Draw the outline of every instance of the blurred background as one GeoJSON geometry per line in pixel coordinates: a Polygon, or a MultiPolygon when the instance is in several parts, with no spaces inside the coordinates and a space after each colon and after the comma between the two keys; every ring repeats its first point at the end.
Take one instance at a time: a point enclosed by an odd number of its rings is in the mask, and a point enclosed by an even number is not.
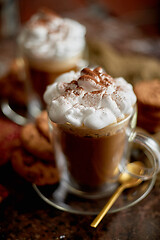
{"type": "Polygon", "coordinates": [[[122,0],[66,0],[68,1],[61,0],[0,0],[0,56],[7,53],[13,56],[15,53],[15,47],[16,36],[27,20],[41,7],[46,7],[51,9],[64,17],[68,17],[77,20],[86,26],[87,30],[87,39],[89,54],[89,61],[92,63],[101,65],[111,74],[116,77],[121,75],[129,81],[136,81],[140,79],[148,79],[160,77],[159,65],[160,55],[160,4],[159,0],[136,0],[134,1],[122,0]]]}
{"type": "MultiPolygon", "coordinates": [[[[123,0],[66,0],[68,1],[60,0],[18,0],[17,3],[19,7],[19,15],[21,23],[23,23],[30,18],[31,15],[41,6],[45,6],[50,8],[60,14],[66,13],[68,12],[72,12],[83,9],[87,11],[86,14],[95,14],[99,17],[107,17],[112,16],[117,17],[133,24],[142,28],[146,33],[155,34],[160,34],[160,2],[157,0],[137,0],[133,1],[123,0]]],[[[10,0],[6,0],[6,2],[13,2],[10,0]]]]}
{"type": "Polygon", "coordinates": [[[78,10],[79,11],[85,10],[88,12],[85,14],[97,14],[97,17],[103,17],[114,16],[124,20],[125,21],[130,22],[137,26],[141,27],[145,32],[152,34],[158,34],[160,30],[160,2],[157,0],[140,0],[142,1],[137,0],[133,1],[121,0],[66,0],[68,1],[60,0],[0,0],[1,14],[1,31],[5,34],[5,30],[3,24],[4,20],[5,22],[10,25],[6,26],[11,30],[14,26],[13,25],[19,21],[22,24],[28,20],[31,16],[33,14],[41,7],[47,7],[55,11],[60,14],[73,12],[78,10]],[[14,17],[11,22],[11,16],[14,17]]]}

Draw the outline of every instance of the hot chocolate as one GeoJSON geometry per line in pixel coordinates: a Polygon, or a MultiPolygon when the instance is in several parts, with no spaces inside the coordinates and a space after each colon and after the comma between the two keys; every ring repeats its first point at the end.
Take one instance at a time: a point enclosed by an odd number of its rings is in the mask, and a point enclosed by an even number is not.
{"type": "Polygon", "coordinates": [[[77,66],[78,62],[82,57],[85,46],[85,27],[75,21],[70,19],[62,18],[53,12],[52,12],[47,9],[42,9],[31,18],[23,28],[19,36],[18,40],[21,52],[27,61],[33,88],[43,102],[42,96],[45,90],[46,86],[54,82],[55,78],[61,74],[68,71],[73,70],[77,70],[77,66]]]}
{"type": "Polygon", "coordinates": [[[130,126],[129,124],[134,112],[134,107],[136,100],[136,98],[131,85],[126,82],[123,78],[114,79],[102,70],[102,68],[98,67],[94,69],[84,68],[81,72],[65,74],[60,77],[66,81],[56,83],[48,87],[45,93],[44,98],[49,107],[48,110],[50,119],[54,127],[56,122],[56,132],[58,147],[64,155],[64,160],[68,170],[69,181],[74,188],[82,189],[86,191],[97,188],[102,187],[107,183],[113,181],[124,152],[127,139],[127,131],[130,126]]]}
{"type": "Polygon", "coordinates": [[[90,190],[93,188],[101,187],[107,182],[113,181],[116,176],[118,172],[118,165],[121,161],[125,146],[126,130],[128,118],[118,125],[114,125],[109,127],[104,128],[100,135],[98,131],[89,132],[84,128],[76,129],[72,126],[68,125],[57,125],[58,129],[58,136],[62,150],[65,156],[68,170],[72,183],[79,185],[80,189],[90,190]]]}

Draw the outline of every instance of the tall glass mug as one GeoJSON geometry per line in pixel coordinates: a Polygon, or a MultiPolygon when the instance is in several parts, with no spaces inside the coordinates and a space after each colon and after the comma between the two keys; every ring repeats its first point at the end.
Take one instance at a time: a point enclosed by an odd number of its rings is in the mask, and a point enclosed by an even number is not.
{"type": "Polygon", "coordinates": [[[114,190],[117,185],[117,181],[119,173],[119,166],[121,162],[123,157],[126,157],[124,153],[129,144],[128,140],[129,136],[128,134],[132,131],[134,126],[131,126],[132,119],[134,118],[134,114],[133,116],[128,116],[120,122],[111,125],[99,130],[90,129],[84,126],[82,127],[76,127],[69,123],[63,124],[54,124],[51,120],[50,123],[51,135],[58,168],[60,173],[61,178],[64,180],[69,187],[71,189],[76,193],[81,194],[87,196],[93,196],[98,197],[107,193],[114,190]]]}
{"type": "MultiPolygon", "coordinates": [[[[22,28],[18,37],[17,44],[18,42],[18,54],[25,64],[24,68],[25,72],[25,85],[28,95],[27,109],[28,113],[26,114],[27,118],[35,118],[39,114],[41,110],[46,108],[46,104],[43,100],[43,95],[45,90],[48,85],[54,82],[57,77],[63,73],[73,70],[77,71],[86,65],[87,60],[85,36],[86,32],[86,28],[76,21],[66,18],[62,18],[53,12],[47,9],[42,9],[34,14],[31,18],[22,28]]],[[[2,107],[4,113],[12,120],[20,124],[24,124],[29,120],[23,118],[14,112],[14,109],[11,109],[5,102],[2,107]]]]}
{"type": "Polygon", "coordinates": [[[147,164],[143,169],[143,174],[139,175],[135,175],[129,172],[128,173],[144,180],[151,179],[159,171],[160,161],[159,147],[157,143],[149,137],[135,131],[137,114],[136,105],[136,98],[132,90],[131,85],[121,78],[114,79],[105,73],[102,68],[98,67],[94,69],[84,68],[77,77],[68,74],[64,75],[65,79],[70,78],[70,83],[57,83],[49,87],[45,93],[44,98],[48,104],[48,110],[50,131],[56,160],[60,175],[61,180],[68,190],[77,195],[87,198],[99,198],[105,195],[110,195],[117,186],[120,172],[128,171],[126,167],[129,162],[132,145],[134,142],[146,150],[150,156],[147,164]]]}
{"type": "Polygon", "coordinates": [[[118,179],[120,172],[127,172],[135,177],[142,178],[143,181],[152,178],[159,170],[159,163],[160,159],[159,154],[159,146],[153,139],[141,133],[135,132],[136,122],[136,107],[133,114],[116,123],[99,130],[94,130],[84,127],[76,127],[68,123],[64,124],[55,124],[50,119],[49,126],[50,124],[51,137],[56,158],[55,157],[62,181],[66,184],[69,190],[84,197],[93,198],[98,198],[105,195],[113,193],[118,183],[118,179]],[[152,156],[149,159],[151,167],[145,167],[143,170],[143,175],[134,175],[128,171],[126,167],[129,162],[133,143],[140,145],[152,156]]]}
{"type": "MultiPolygon", "coordinates": [[[[86,45],[85,42],[85,36],[86,30],[84,26],[77,22],[73,20],[65,18],[62,18],[53,12],[47,9],[42,9],[34,15],[32,17],[27,23],[22,30],[20,34],[18,39],[19,47],[21,53],[25,60],[27,64],[29,74],[32,87],[35,95],[35,99],[37,99],[39,104],[39,108],[42,109],[46,108],[45,102],[43,100],[43,95],[47,86],[53,83],[57,77],[63,73],[73,70],[78,71],[86,62],[84,59],[84,53],[86,45]]],[[[29,108],[31,112],[35,112],[33,107],[35,103],[33,100],[28,103],[30,104],[29,108]]]]}

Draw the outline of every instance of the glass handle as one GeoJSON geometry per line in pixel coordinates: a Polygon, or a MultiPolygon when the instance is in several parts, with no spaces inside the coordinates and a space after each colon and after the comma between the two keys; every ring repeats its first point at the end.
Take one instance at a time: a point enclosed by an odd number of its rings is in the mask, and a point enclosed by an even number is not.
{"type": "Polygon", "coordinates": [[[1,110],[6,117],[17,124],[22,126],[26,125],[29,121],[28,119],[20,115],[13,110],[12,109],[9,104],[7,100],[3,100],[1,103],[1,110]]]}
{"type": "Polygon", "coordinates": [[[150,156],[148,159],[152,167],[144,167],[143,171],[143,175],[138,175],[135,177],[139,177],[143,179],[143,180],[147,180],[150,179],[157,174],[160,169],[160,147],[158,143],[155,139],[154,139],[148,135],[143,133],[137,132],[135,132],[132,141],[133,142],[143,147],[150,156]]]}

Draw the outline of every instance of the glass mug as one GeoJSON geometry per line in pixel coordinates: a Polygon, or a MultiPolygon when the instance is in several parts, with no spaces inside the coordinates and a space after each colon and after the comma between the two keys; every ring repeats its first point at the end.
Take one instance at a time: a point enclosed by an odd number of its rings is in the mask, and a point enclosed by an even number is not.
{"type": "MultiPolygon", "coordinates": [[[[1,102],[1,109],[4,115],[14,122],[22,126],[33,120],[40,114],[42,110],[46,108],[46,106],[43,100],[43,94],[47,86],[52,83],[62,74],[71,71],[71,70],[78,71],[87,65],[87,55],[83,53],[78,57],[73,59],[68,63],[63,61],[62,65],[62,61],[51,65],[49,63],[48,72],[41,68],[40,69],[41,65],[36,66],[31,64],[25,56],[19,56],[14,60],[17,66],[17,75],[20,80],[20,84],[23,84],[23,88],[22,90],[24,95],[20,94],[27,100],[23,106],[17,102],[15,106],[8,98],[3,98],[1,102]]],[[[14,85],[9,87],[14,89],[14,85]]]]}
{"type": "MultiPolygon", "coordinates": [[[[16,109],[8,98],[3,100],[1,107],[3,114],[13,121],[21,125],[25,125],[26,123],[35,119],[40,114],[42,110],[46,109],[46,105],[42,98],[47,86],[51,84],[62,74],[71,71],[79,71],[88,64],[88,50],[85,36],[86,32],[85,27],[77,23],[70,19],[69,21],[59,17],[53,12],[47,9],[40,9],[23,27],[19,33],[17,39],[16,53],[17,57],[17,63],[19,70],[21,83],[24,83],[24,91],[27,96],[27,101],[24,107],[24,112],[22,116],[21,112],[21,108],[16,109]],[[73,46],[72,42],[76,41],[78,43],[73,46]]],[[[10,86],[14,89],[15,86],[10,86]]]]}
{"type": "Polygon", "coordinates": [[[143,170],[143,175],[135,175],[129,172],[128,173],[143,180],[151,179],[152,177],[156,175],[160,167],[160,158],[159,145],[155,140],[144,134],[136,132],[135,127],[136,127],[137,111],[135,106],[133,113],[117,123],[112,124],[102,129],[96,130],[89,129],[85,126],[81,127],[76,127],[68,123],[64,124],[55,124],[49,118],[49,124],[51,140],[54,148],[55,158],[60,175],[60,182],[63,182],[68,190],[69,191],[81,197],[96,199],[106,195],[110,195],[114,191],[118,184],[118,179],[120,172],[128,171],[126,167],[129,161],[133,142],[139,145],[150,155],[149,159],[149,163],[146,164],[143,170]]]}

